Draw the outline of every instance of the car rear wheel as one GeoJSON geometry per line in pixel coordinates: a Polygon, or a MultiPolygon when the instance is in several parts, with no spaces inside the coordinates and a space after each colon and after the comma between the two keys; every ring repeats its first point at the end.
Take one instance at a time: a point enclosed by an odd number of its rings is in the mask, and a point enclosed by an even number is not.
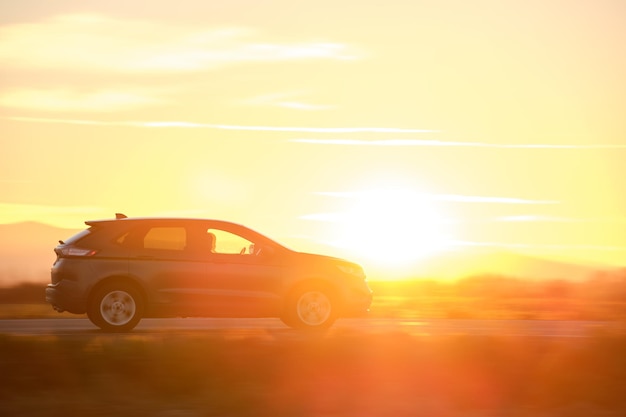
{"type": "Polygon", "coordinates": [[[133,286],[122,283],[108,284],[96,291],[88,311],[88,318],[97,326],[106,331],[119,332],[129,331],[137,325],[141,318],[143,311],[143,301],[140,294],[133,286]]]}
{"type": "Polygon", "coordinates": [[[286,310],[283,316],[283,321],[291,327],[303,329],[325,329],[331,326],[335,321],[337,317],[337,307],[331,292],[325,289],[313,288],[307,288],[294,292],[288,301],[286,310]]]}

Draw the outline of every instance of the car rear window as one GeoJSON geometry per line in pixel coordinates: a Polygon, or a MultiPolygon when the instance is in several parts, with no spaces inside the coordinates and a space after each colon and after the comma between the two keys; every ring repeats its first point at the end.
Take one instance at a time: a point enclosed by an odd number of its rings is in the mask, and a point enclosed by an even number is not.
{"type": "Polygon", "coordinates": [[[82,247],[97,248],[102,248],[114,244],[120,245],[123,242],[116,242],[115,240],[120,238],[120,235],[126,232],[125,228],[120,229],[119,225],[112,222],[103,224],[93,225],[64,241],[64,243],[82,247]]]}
{"type": "Polygon", "coordinates": [[[92,233],[92,227],[89,228],[84,230],[72,236],[67,239],[63,240],[63,243],[68,244],[72,244],[72,245],[76,243],[85,237],[92,233]]]}

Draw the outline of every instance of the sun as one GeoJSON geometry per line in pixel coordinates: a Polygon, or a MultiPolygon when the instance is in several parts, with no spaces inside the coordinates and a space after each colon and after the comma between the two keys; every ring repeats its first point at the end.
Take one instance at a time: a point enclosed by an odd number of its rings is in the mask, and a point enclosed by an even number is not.
{"type": "Polygon", "coordinates": [[[337,237],[335,244],[369,263],[401,269],[445,249],[449,241],[448,230],[449,222],[428,196],[409,189],[372,189],[355,193],[351,203],[342,214],[336,228],[337,237]]]}

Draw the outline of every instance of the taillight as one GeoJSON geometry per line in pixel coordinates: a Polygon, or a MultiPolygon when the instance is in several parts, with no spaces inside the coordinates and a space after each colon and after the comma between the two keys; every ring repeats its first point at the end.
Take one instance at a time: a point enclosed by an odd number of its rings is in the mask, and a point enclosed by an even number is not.
{"type": "Polygon", "coordinates": [[[91,249],[80,248],[74,247],[67,247],[61,248],[57,252],[59,256],[68,256],[83,257],[87,257],[95,255],[98,251],[91,249]]]}

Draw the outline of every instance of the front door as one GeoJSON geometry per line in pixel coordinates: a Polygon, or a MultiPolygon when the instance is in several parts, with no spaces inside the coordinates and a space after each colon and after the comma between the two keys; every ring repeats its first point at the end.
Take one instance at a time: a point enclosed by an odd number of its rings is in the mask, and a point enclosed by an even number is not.
{"type": "Polygon", "coordinates": [[[210,244],[207,260],[204,281],[207,297],[206,311],[215,316],[246,317],[276,316],[280,311],[280,296],[282,281],[282,270],[279,257],[270,255],[269,251],[261,252],[258,245],[248,238],[236,233],[216,228],[207,228],[206,233],[206,239],[210,244]]]}

